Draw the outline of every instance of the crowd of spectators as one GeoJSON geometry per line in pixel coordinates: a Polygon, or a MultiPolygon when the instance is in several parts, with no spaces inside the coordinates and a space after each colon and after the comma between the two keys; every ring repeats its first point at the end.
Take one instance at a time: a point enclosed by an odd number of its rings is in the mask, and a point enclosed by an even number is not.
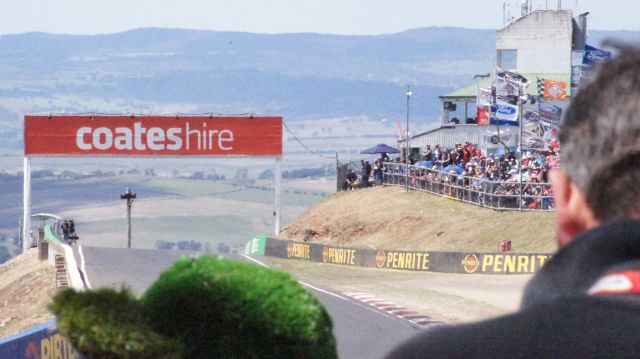
{"type": "Polygon", "coordinates": [[[361,159],[359,171],[350,168],[342,185],[343,190],[383,185],[383,181],[405,185],[407,176],[411,187],[456,198],[460,200],[494,208],[521,208],[549,210],[553,208],[551,187],[548,183],[548,171],[558,164],[559,154],[558,146],[551,146],[548,151],[525,151],[522,155],[522,161],[520,165],[520,154],[504,146],[504,150],[498,153],[489,155],[469,142],[449,148],[437,144],[433,146],[427,144],[419,157],[414,155],[410,159],[409,176],[405,175],[406,168],[404,151],[393,161],[384,153],[372,163],[361,159]]]}
{"type": "MultiPolygon", "coordinates": [[[[487,155],[480,149],[475,148],[470,142],[463,144],[456,144],[454,148],[448,149],[437,144],[433,148],[428,144],[424,149],[421,160],[412,159],[408,178],[412,187],[446,195],[485,206],[500,208],[515,208],[548,209],[553,208],[551,188],[547,179],[548,170],[558,164],[558,148],[554,147],[546,151],[530,151],[523,153],[521,167],[519,163],[520,159],[517,153],[507,150],[500,154],[487,155]]],[[[403,158],[399,156],[396,161],[388,164],[390,171],[388,177],[398,182],[403,182],[405,177],[405,168],[403,158]]]]}

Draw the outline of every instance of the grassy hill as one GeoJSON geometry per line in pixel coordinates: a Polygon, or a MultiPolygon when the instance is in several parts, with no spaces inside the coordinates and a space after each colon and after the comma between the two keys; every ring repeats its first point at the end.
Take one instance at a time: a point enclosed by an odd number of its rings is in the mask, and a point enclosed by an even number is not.
{"type": "Polygon", "coordinates": [[[344,246],[377,248],[449,251],[473,251],[496,252],[502,240],[511,239],[514,252],[551,252],[556,249],[554,213],[503,212],[482,208],[426,193],[416,192],[405,193],[399,187],[377,187],[355,191],[338,193],[320,202],[309,209],[284,229],[279,237],[283,239],[308,240],[313,242],[328,243],[344,246]]]}

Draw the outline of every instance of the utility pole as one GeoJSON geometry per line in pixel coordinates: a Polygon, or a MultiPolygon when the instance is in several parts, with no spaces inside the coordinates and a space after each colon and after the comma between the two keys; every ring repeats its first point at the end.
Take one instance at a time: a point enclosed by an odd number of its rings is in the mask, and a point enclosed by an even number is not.
{"type": "Polygon", "coordinates": [[[128,243],[127,248],[131,248],[132,241],[131,238],[131,209],[133,201],[133,199],[136,199],[137,197],[136,193],[131,192],[130,187],[127,187],[126,192],[120,195],[120,199],[125,199],[127,202],[127,209],[128,231],[128,243]]]}
{"type": "Polygon", "coordinates": [[[406,115],[406,133],[405,140],[406,144],[405,149],[406,153],[405,154],[405,176],[406,192],[409,192],[409,159],[410,155],[409,136],[409,125],[410,103],[410,98],[412,95],[409,85],[407,85],[406,96],[406,104],[407,108],[406,115]]]}

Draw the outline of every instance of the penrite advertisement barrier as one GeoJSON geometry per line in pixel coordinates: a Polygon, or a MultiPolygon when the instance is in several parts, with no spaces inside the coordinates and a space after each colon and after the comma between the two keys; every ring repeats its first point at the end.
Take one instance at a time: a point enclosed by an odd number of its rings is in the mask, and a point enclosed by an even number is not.
{"type": "Polygon", "coordinates": [[[234,116],[146,116],[120,115],[116,116],[92,115],[73,116],[68,115],[25,116],[24,130],[25,156],[85,155],[132,156],[282,156],[282,117],[234,116]]]}
{"type": "Polygon", "coordinates": [[[29,358],[36,359],[83,359],[84,357],[78,353],[64,337],[54,327],[55,322],[49,322],[22,333],[15,336],[9,337],[0,341],[0,358],[7,359],[29,358]]]}
{"type": "Polygon", "coordinates": [[[469,274],[529,274],[537,272],[552,255],[547,253],[526,254],[502,252],[496,253],[464,252],[407,251],[397,250],[380,250],[340,247],[328,245],[281,240],[266,237],[264,245],[264,255],[283,258],[303,260],[314,262],[378,268],[384,268],[404,270],[469,274]]]}

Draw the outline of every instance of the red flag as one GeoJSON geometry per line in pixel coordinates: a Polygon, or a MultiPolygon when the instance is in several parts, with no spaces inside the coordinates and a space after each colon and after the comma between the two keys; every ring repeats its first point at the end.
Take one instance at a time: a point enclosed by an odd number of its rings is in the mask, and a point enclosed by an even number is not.
{"type": "Polygon", "coordinates": [[[403,133],[400,121],[400,119],[398,116],[397,120],[396,125],[398,132],[398,138],[399,140],[403,138],[403,133]]]}
{"type": "Polygon", "coordinates": [[[489,125],[489,113],[488,108],[484,107],[477,107],[477,124],[480,125],[489,125]]]}
{"type": "Polygon", "coordinates": [[[398,117],[396,122],[396,126],[398,131],[398,149],[400,152],[399,139],[400,141],[403,137],[403,133],[400,121],[400,118],[398,117]]]}

